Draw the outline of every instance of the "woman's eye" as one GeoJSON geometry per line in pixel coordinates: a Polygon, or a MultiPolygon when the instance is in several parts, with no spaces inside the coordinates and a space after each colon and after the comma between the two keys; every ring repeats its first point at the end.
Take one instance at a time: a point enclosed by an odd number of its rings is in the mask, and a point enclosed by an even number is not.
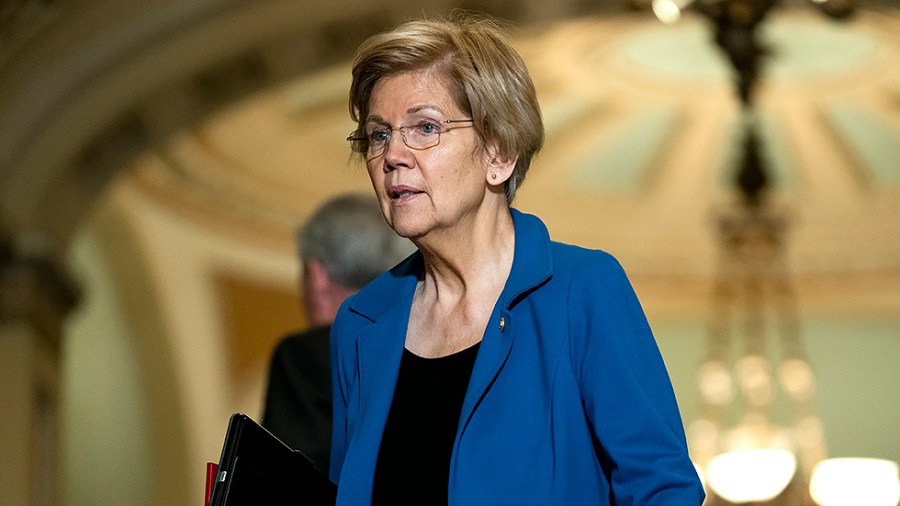
{"type": "Polygon", "coordinates": [[[387,141],[390,137],[390,133],[387,129],[378,130],[374,131],[369,134],[369,138],[371,143],[382,143],[387,141]]]}
{"type": "Polygon", "coordinates": [[[423,122],[418,125],[419,132],[425,135],[431,135],[435,134],[439,132],[439,124],[432,122],[423,122]]]}

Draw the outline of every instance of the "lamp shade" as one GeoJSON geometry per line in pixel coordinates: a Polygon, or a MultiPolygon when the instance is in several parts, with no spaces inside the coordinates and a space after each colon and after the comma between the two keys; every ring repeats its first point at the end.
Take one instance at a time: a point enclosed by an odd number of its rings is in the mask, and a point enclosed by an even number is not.
{"type": "Polygon", "coordinates": [[[887,460],[868,458],[835,458],[822,461],[814,469],[810,483],[810,495],[819,506],[854,506],[858,505],[875,506],[896,506],[900,500],[900,466],[895,462],[887,460]]]}
{"type": "Polygon", "coordinates": [[[708,465],[706,474],[710,488],[720,497],[736,504],[771,500],[779,495],[791,481],[796,470],[797,464],[796,458],[791,452],[780,449],[752,449],[726,452],[711,459],[708,465]]]}

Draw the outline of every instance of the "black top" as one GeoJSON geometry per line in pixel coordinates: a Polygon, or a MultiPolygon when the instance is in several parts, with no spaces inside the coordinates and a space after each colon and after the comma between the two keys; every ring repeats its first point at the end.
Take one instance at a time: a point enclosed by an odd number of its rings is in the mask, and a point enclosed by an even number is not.
{"type": "Polygon", "coordinates": [[[328,471],[332,424],[332,412],[331,379],[329,365],[329,327],[321,327],[285,337],[278,345],[271,358],[262,425],[290,447],[302,451],[324,471],[328,471]]]}
{"type": "Polygon", "coordinates": [[[436,358],[422,358],[404,349],[392,403],[380,446],[375,472],[372,502],[373,506],[407,504],[438,505],[448,503],[448,486],[451,454],[464,398],[479,346],[476,345],[452,355],[436,358]]]}

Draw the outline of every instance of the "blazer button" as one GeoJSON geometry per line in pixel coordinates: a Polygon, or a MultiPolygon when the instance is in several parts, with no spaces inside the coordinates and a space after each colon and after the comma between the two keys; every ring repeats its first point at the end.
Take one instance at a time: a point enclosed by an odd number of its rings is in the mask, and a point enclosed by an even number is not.
{"type": "Polygon", "coordinates": [[[504,330],[505,326],[505,319],[502,315],[499,321],[499,330],[502,332],[504,330]]]}

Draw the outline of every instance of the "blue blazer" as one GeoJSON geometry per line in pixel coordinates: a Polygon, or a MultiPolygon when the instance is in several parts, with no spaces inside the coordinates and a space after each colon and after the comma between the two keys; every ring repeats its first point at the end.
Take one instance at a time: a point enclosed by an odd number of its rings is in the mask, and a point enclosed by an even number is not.
{"type": "MultiPolygon", "coordinates": [[[[688,454],[682,423],[668,375],[641,307],[619,263],[607,253],[552,242],[545,226],[538,218],[513,210],[515,250],[511,272],[485,330],[463,405],[452,454],[449,481],[449,505],[700,505],[705,494],[688,454]]],[[[370,505],[375,465],[398,374],[414,289],[424,266],[418,252],[344,302],[332,329],[331,355],[334,392],[334,418],[330,476],[338,485],[338,505],[370,505]]]]}

